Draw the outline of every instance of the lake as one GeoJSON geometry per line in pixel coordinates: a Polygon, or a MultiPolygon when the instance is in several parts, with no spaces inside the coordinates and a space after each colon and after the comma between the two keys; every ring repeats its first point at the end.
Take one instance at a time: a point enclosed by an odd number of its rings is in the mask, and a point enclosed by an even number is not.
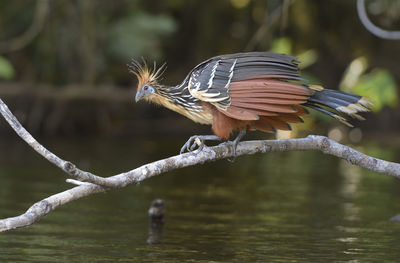
{"type": "MultiPolygon", "coordinates": [[[[348,164],[344,161],[317,151],[276,153],[239,157],[234,164],[224,160],[170,172],[144,181],[138,185],[91,196],[58,208],[32,226],[0,234],[0,262],[400,262],[400,222],[390,222],[390,218],[400,213],[400,181],[385,175],[379,174],[348,164]],[[147,211],[152,201],[158,198],[164,199],[166,206],[166,220],[164,226],[150,227],[147,211]]],[[[83,139],[63,138],[40,140],[46,146],[61,157],[75,163],[81,168],[103,176],[108,176],[135,168],[142,164],[176,154],[184,142],[183,137],[114,139],[100,137],[83,139]]],[[[65,183],[66,175],[34,152],[17,137],[0,139],[0,218],[22,214],[33,203],[72,186],[65,183]]],[[[376,157],[399,162],[399,151],[370,142],[356,148],[376,157]]]]}

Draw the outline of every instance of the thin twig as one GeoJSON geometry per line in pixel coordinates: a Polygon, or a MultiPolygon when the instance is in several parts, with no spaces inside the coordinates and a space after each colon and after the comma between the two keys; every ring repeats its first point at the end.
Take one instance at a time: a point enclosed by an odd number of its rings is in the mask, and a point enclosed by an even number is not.
{"type": "Polygon", "coordinates": [[[11,112],[5,103],[0,99],[0,112],[2,115],[18,135],[29,145],[37,152],[49,161],[76,179],[80,181],[84,181],[89,182],[103,186],[110,187],[114,187],[113,182],[109,181],[106,179],[95,175],[89,172],[83,171],[76,167],[76,165],[71,162],[62,159],[47,149],[36,140],[21,124],[11,112]]]}

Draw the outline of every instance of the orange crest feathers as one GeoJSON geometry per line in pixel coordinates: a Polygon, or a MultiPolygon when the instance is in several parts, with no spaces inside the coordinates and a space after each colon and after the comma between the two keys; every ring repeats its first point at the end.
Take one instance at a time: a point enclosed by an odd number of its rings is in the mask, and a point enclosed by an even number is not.
{"type": "Polygon", "coordinates": [[[166,64],[164,63],[161,67],[157,68],[156,62],[154,62],[153,68],[150,68],[147,64],[145,60],[143,60],[143,64],[140,63],[136,60],[132,60],[130,64],[128,64],[129,71],[134,74],[135,74],[138,80],[138,88],[139,90],[142,86],[147,84],[152,86],[158,84],[158,81],[164,72],[166,68],[166,64]]]}

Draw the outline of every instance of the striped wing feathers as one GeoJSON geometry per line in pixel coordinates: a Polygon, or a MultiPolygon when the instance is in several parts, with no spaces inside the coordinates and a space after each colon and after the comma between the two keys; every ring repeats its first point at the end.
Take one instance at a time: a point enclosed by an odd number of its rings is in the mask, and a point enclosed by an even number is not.
{"type": "Polygon", "coordinates": [[[189,79],[188,84],[189,91],[191,95],[200,100],[214,104],[221,108],[227,108],[230,104],[229,89],[229,85],[232,79],[233,75],[233,70],[236,64],[237,59],[227,59],[223,60],[219,59],[214,61],[211,61],[202,67],[194,71],[189,79]]]}
{"type": "MultiPolygon", "coordinates": [[[[246,80],[252,80],[245,85],[250,88],[265,90],[265,84],[259,82],[257,78],[268,80],[265,78],[279,78],[297,80],[301,79],[298,72],[297,62],[294,57],[278,54],[266,52],[252,52],[248,53],[239,53],[235,54],[218,56],[205,61],[194,68],[185,79],[182,85],[187,84],[190,94],[194,97],[200,100],[211,103],[219,109],[225,109],[231,105],[231,99],[230,94],[231,90],[231,85],[246,80]],[[254,83],[255,85],[248,86],[254,83]]],[[[238,91],[243,90],[239,88],[238,91]]]]}
{"type": "Polygon", "coordinates": [[[218,111],[233,119],[244,121],[249,121],[251,127],[259,130],[271,132],[277,129],[287,130],[291,128],[287,123],[303,122],[299,116],[307,114],[305,110],[299,105],[305,103],[309,97],[314,91],[305,86],[285,81],[286,80],[301,80],[298,70],[297,63],[294,57],[266,52],[250,52],[214,57],[196,66],[182,84],[187,84],[190,94],[199,100],[210,103],[216,107],[218,111]]]}

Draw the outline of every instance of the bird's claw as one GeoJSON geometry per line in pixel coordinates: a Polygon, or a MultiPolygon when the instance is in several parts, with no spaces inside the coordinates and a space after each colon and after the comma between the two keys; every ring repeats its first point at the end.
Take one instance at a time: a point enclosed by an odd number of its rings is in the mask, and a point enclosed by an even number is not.
{"type": "Polygon", "coordinates": [[[238,144],[243,137],[246,133],[246,130],[242,130],[238,135],[233,141],[228,141],[227,143],[231,145],[232,145],[233,153],[232,158],[228,158],[227,160],[232,163],[235,162],[237,155],[237,148],[238,144]]]}
{"type": "Polygon", "coordinates": [[[184,153],[186,151],[188,152],[199,151],[199,152],[204,148],[205,144],[204,145],[204,140],[198,136],[191,136],[188,141],[184,144],[180,151],[180,154],[184,153]],[[197,149],[195,148],[198,147],[197,149]]]}
{"type": "Polygon", "coordinates": [[[191,136],[188,141],[184,144],[180,151],[180,154],[184,153],[185,151],[190,152],[197,152],[197,153],[201,151],[206,147],[205,142],[206,141],[215,140],[213,141],[218,141],[222,140],[217,136],[213,135],[194,135],[196,136],[191,136]]]}
{"type": "Polygon", "coordinates": [[[236,159],[237,155],[236,154],[237,143],[234,142],[236,141],[229,141],[227,142],[226,143],[226,144],[231,145],[233,150],[233,154],[231,158],[227,158],[228,161],[232,163],[234,163],[236,159]]]}
{"type": "Polygon", "coordinates": [[[194,142],[192,146],[190,147],[190,151],[194,151],[196,148],[197,145],[198,147],[198,149],[196,150],[200,151],[204,148],[205,144],[203,140],[198,137],[197,136],[194,140],[194,142]]]}

